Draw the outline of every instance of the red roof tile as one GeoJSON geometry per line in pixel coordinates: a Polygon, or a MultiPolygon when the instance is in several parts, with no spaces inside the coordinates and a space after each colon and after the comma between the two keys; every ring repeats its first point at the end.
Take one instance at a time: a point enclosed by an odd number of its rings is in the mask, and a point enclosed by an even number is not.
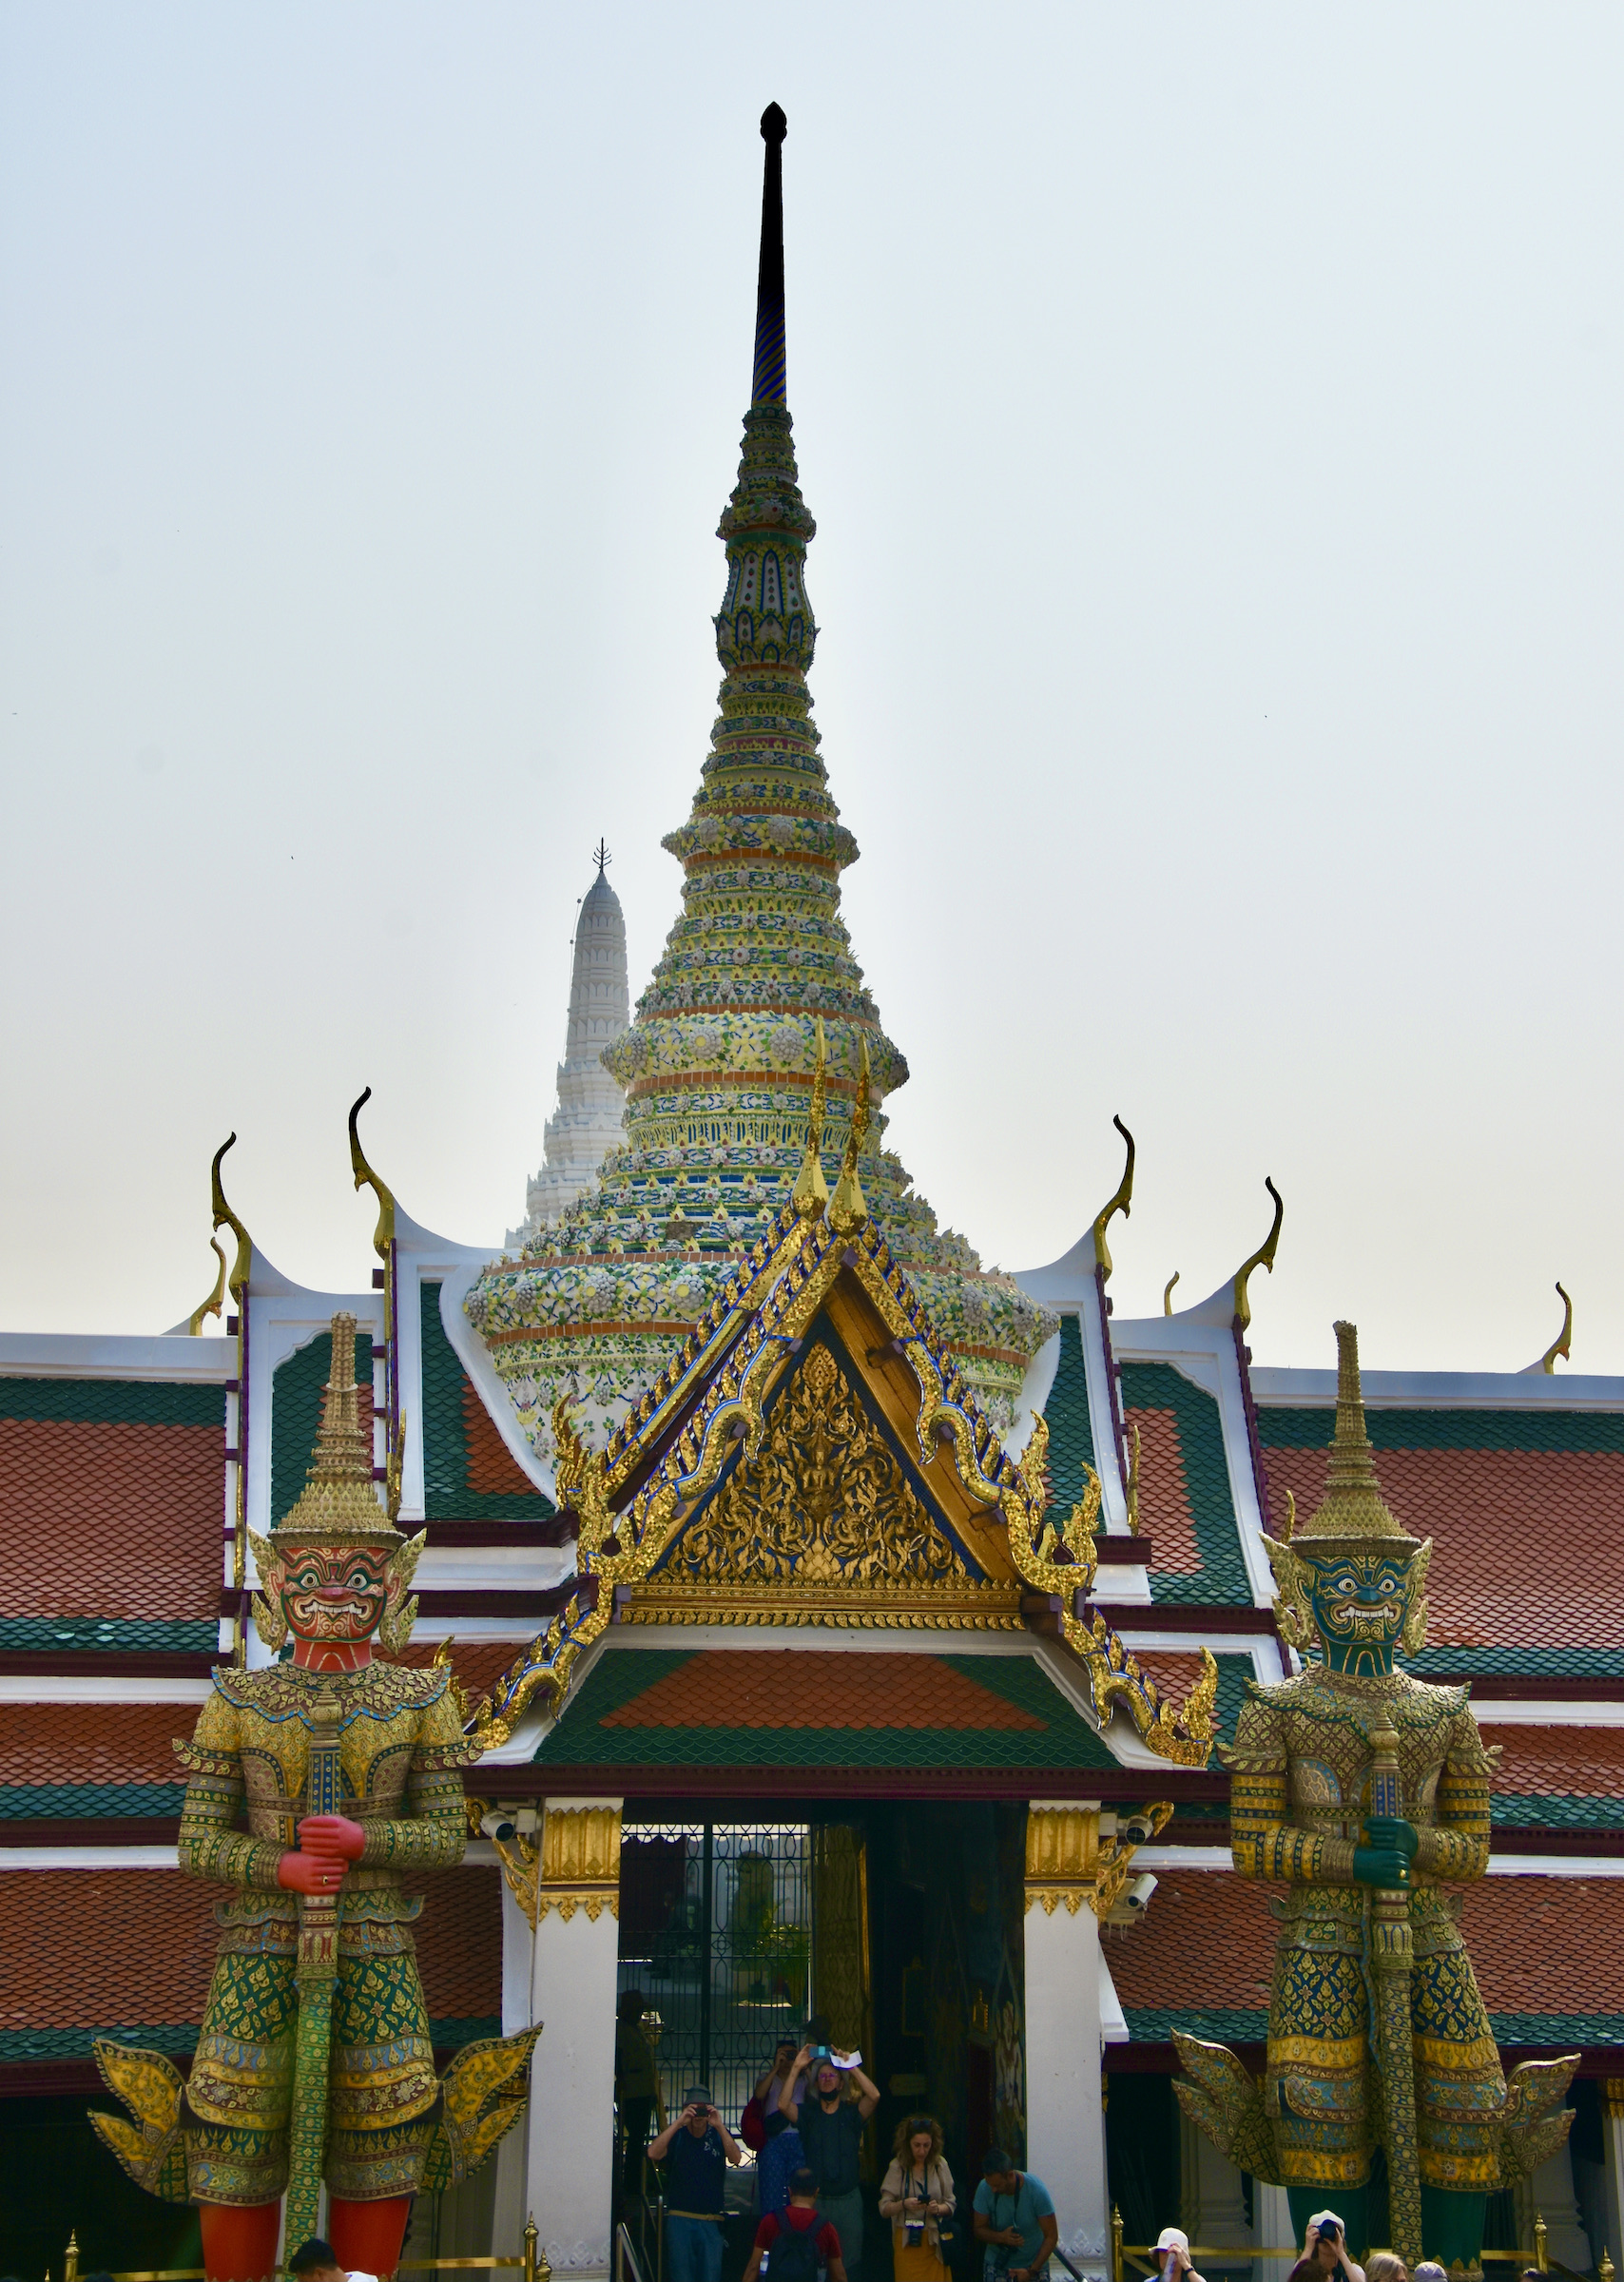
{"type": "Polygon", "coordinates": [[[1140,1477],[1142,1524],[1152,1537],[1156,1572],[1195,1576],[1203,1570],[1176,1417],[1170,1409],[1129,1408],[1124,1415],[1127,1425],[1141,1430],[1140,1477]]]}
{"type": "MultiPolygon", "coordinates": [[[[1624,2015],[1624,1880],[1492,1875],[1465,1890],[1461,1926],[1481,1994],[1493,2014],[1624,2015]]],[[[1145,1918],[1124,1939],[1108,1941],[1107,1957],[1120,2001],[1126,2009],[1267,2009],[1277,1925],[1267,1907],[1271,1891],[1225,1871],[1164,1871],[1145,1918]]]]}
{"type": "Polygon", "coordinates": [[[6,1616],[132,1616],[176,1620],[212,1618],[217,1615],[222,1576],[223,1441],[218,1428],[166,1423],[102,1423],[0,1419],[0,1511],[6,1518],[4,1602],[6,1616]]]}
{"type": "MultiPolygon", "coordinates": [[[[1382,1496],[1405,1528],[1418,1537],[1433,1537],[1428,1642],[1431,1647],[1624,1647],[1624,1597],[1599,1589],[1613,1570],[1624,1527],[1624,1460],[1614,1453],[1382,1448],[1375,1457],[1382,1496]]],[[[1325,1453],[1322,1449],[1269,1447],[1266,1454],[1275,1528],[1284,1528],[1286,1490],[1296,1496],[1299,1523],[1309,1518],[1325,1493],[1325,1453]]],[[[1160,1521],[1155,1524],[1160,1566],[1160,1521]]]]}
{"type": "Polygon", "coordinates": [[[704,1651],[605,1716],[598,1724],[611,1728],[1043,1730],[1044,1721],[929,1653],[764,1651],[704,1651]]]}
{"type": "Polygon", "coordinates": [[[1267,2009],[1277,1924],[1268,1910],[1268,1891],[1228,1872],[1181,1870],[1159,1872],[1157,1888],[1142,1920],[1121,1938],[1107,1938],[1106,1955],[1120,2002],[1125,2008],[1165,2009],[1184,2004],[1213,2009],[1267,2009]]]}
{"type": "MultiPolygon", "coordinates": [[[[498,1641],[477,1638],[465,1640],[454,1636],[451,1660],[458,1681],[471,1702],[489,1692],[498,1677],[522,1654],[524,1643],[512,1640],[498,1641]]],[[[400,1656],[392,1660],[416,1668],[426,1667],[434,1661],[438,1642],[413,1643],[400,1656]]]]}
{"type": "MultiPolygon", "coordinates": [[[[0,1878],[0,2033],[65,2027],[98,2027],[110,2021],[184,2026],[202,2020],[219,1932],[211,1909],[223,1891],[173,1871],[15,1871],[0,1878]]],[[[432,2020],[499,2017],[501,1985],[500,1872],[481,1865],[428,1874],[421,1883],[426,1905],[416,1928],[420,1969],[432,2020]]]]}
{"type": "Polygon", "coordinates": [[[7,1705],[0,1713],[0,1787],[53,1785],[153,1784],[172,1785],[185,1781],[185,1771],[171,1749],[171,1739],[190,1737],[199,1707],[188,1704],[52,1703],[7,1705]]]}
{"type": "Polygon", "coordinates": [[[469,1491],[477,1495],[520,1496],[534,1499],[538,1494],[533,1483],[512,1457],[472,1383],[465,1378],[462,1389],[462,1410],[469,1491]]]}
{"type": "Polygon", "coordinates": [[[1624,1728],[1589,1728],[1575,1726],[1525,1727],[1497,1722],[1485,1730],[1487,1741],[1503,1747],[1494,1789],[1510,1795],[1568,1796],[1618,1799],[1624,1796],[1624,1728]]]}

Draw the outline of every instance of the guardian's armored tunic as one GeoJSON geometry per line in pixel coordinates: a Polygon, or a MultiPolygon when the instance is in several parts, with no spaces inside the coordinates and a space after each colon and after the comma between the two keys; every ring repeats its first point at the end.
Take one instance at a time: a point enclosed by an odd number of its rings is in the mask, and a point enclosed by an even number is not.
{"type": "Polygon", "coordinates": [[[1294,1679],[1266,1689],[1252,1685],[1230,1749],[1232,1861],[1243,1877],[1288,1883],[1270,2004],[1266,2108],[1275,2119],[1282,2182],[1316,2193],[1363,2184],[1368,2178],[1374,2136],[1368,2072],[1371,2002],[1366,1893],[1354,1869],[1370,1807],[1372,1720],[1389,1716],[1398,1733],[1402,1798],[1418,1841],[1410,1873],[1411,1980],[1419,2171],[1424,2186],[1473,2193],[1498,2185],[1497,2120],[1505,2086],[1497,2049],[1443,1883],[1476,1880],[1488,1866],[1491,1769],[1463,1689],[1431,1688],[1402,1673],[1366,1678],[1312,1667],[1294,1679]]]}
{"type": "Polygon", "coordinates": [[[197,2123],[185,2133],[191,2193],[209,2203],[258,2205],[280,2195],[287,2182],[289,2113],[294,2085],[299,1897],[278,1884],[281,1857],[293,1845],[305,1789],[312,1699],[329,1687],[341,1707],[339,1748],[344,1814],[365,1830],[364,1850],[344,1877],[330,2060],[326,2179],[332,2193],[362,2201],[413,2193],[418,2185],[438,2091],[411,1926],[423,1905],[411,1889],[416,1874],[460,1862],[466,1836],[459,1769],[478,1756],[463,1738],[445,1669],[424,1671],[370,1663],[356,1672],[322,1675],[287,1663],[254,1672],[220,1670],[190,1743],[177,1750],[191,1772],[180,1833],[182,1868],[238,1889],[215,1910],[222,1933],[186,2099],[197,2123]]]}

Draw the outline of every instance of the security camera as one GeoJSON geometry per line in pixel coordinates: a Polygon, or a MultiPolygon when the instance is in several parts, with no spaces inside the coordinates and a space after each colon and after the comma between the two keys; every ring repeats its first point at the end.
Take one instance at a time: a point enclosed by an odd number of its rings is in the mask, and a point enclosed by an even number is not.
{"type": "Polygon", "coordinates": [[[1122,1820],[1120,1827],[1122,1836],[1130,1846],[1136,1847],[1148,1843],[1154,1834],[1154,1825],[1151,1817],[1146,1810],[1136,1810],[1122,1820]]]}
{"type": "Polygon", "coordinates": [[[1145,1915],[1158,1881],[1153,1874],[1142,1873],[1129,1883],[1108,1914],[1108,1923],[1119,1926],[1127,1926],[1138,1924],[1145,1915]]]}
{"type": "Polygon", "coordinates": [[[498,1809],[488,1813],[482,1818],[480,1828],[483,1835],[489,1839],[504,1842],[511,1840],[515,1833],[515,1824],[510,1816],[498,1809]]]}

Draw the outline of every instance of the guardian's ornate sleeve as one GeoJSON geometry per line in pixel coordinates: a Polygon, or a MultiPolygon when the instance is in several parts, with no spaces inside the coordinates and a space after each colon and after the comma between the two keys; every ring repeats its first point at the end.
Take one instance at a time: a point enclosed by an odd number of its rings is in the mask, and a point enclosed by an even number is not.
{"type": "Polygon", "coordinates": [[[1234,1867],[1241,1876],[1261,1881],[1353,1884],[1353,1842],[1293,1826],[1289,1821],[1288,1750],[1282,1714],[1263,1698],[1254,1696],[1245,1704],[1238,1717],[1234,1746],[1219,1747],[1222,1759],[1231,1770],[1231,1847],[1234,1867]]]}
{"type": "Polygon", "coordinates": [[[1490,1809],[1492,1778],[1501,1747],[1485,1748],[1469,1704],[1462,1703],[1452,1723],[1448,1751],[1439,1784],[1436,1802],[1437,1826],[1421,1831],[1415,1867],[1421,1874],[1441,1881],[1464,1883],[1480,1878],[1487,1868],[1490,1851],[1490,1809]]]}
{"type": "Polygon", "coordinates": [[[203,1880],[263,1890],[278,1890],[277,1873],[283,1849],[275,1843],[254,1839],[235,1828],[244,1793],[235,1709],[217,1689],[206,1700],[189,1743],[174,1742],[173,1749],[189,1772],[178,1840],[178,1853],[181,1869],[203,1880]]]}
{"type": "Polygon", "coordinates": [[[447,1685],[422,1713],[407,1782],[408,1818],[379,1820],[368,1825],[363,1863],[398,1868],[426,1869],[453,1866],[461,1861],[467,1841],[461,1768],[477,1760],[481,1748],[463,1735],[455,1704],[447,1685]]]}

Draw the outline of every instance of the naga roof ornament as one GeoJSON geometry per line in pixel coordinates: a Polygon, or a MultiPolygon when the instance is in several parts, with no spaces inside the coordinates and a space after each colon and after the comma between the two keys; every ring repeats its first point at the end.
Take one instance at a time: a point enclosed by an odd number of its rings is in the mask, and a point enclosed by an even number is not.
{"type": "Polygon", "coordinates": [[[560,1221],[482,1273],[464,1304],[537,1451],[553,1455],[552,1408],[567,1394],[582,1434],[601,1442],[651,1383],[746,1251],[773,1233],[785,1206],[821,1216],[829,1191],[853,1228],[872,1215],[996,1424],[1011,1424],[1026,1366],[1056,1321],[938,1220],[884,1141],[883,1099],[908,1077],[905,1056],[884,1032],[840,913],[841,875],[859,854],[829,790],[806,680],[818,631],[805,582],[805,554],[817,527],[800,491],[786,395],[782,180],[784,113],[774,104],[761,120],[765,151],[752,388],[737,483],[717,529],[726,551],[726,583],[713,630],[724,676],[710,746],[687,820],[662,841],[684,866],[683,907],[630,1025],[603,1054],[603,1065],[625,1091],[624,1142],[560,1221]]]}

